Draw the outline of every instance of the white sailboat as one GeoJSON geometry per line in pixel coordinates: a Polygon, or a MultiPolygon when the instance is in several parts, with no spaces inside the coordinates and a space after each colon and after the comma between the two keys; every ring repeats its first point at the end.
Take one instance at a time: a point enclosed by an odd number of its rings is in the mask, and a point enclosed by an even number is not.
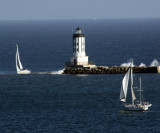
{"type": "Polygon", "coordinates": [[[26,69],[24,70],[20,60],[19,54],[18,45],[15,46],[17,46],[16,59],[16,64],[17,74],[30,74],[31,73],[30,70],[26,69]]]}
{"type": "Polygon", "coordinates": [[[139,102],[137,99],[134,92],[133,87],[133,77],[132,62],[130,66],[130,67],[124,77],[122,81],[122,85],[120,95],[120,100],[125,103],[124,106],[126,110],[137,111],[143,111],[148,110],[149,107],[153,105],[148,103],[149,102],[144,102],[142,99],[142,95],[141,91],[142,93],[141,86],[141,78],[140,81],[140,88],[139,93],[140,91],[140,97],[139,102]],[[132,100],[132,104],[126,104],[127,93],[129,80],[129,76],[131,79],[131,90],[132,100]]]}

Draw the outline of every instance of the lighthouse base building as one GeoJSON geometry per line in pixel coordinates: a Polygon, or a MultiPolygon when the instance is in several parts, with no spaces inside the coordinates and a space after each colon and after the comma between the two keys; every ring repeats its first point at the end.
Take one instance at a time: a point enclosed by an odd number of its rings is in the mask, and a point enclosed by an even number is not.
{"type": "Polygon", "coordinates": [[[73,34],[73,57],[71,57],[71,62],[66,63],[66,66],[82,67],[95,67],[97,66],[93,65],[93,62],[89,62],[88,60],[88,56],[86,56],[85,49],[85,37],[80,28],[78,27],[76,30],[76,34],[73,34]]]}

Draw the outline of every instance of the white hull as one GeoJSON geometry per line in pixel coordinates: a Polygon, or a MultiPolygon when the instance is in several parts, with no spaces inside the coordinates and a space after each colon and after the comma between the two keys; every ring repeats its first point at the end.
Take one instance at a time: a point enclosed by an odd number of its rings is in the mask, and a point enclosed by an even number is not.
{"type": "Polygon", "coordinates": [[[17,71],[17,74],[30,74],[31,72],[32,71],[25,69],[27,70],[23,70],[17,71]]]}
{"type": "Polygon", "coordinates": [[[125,105],[125,109],[131,111],[144,111],[149,110],[147,109],[153,105],[151,104],[144,104],[146,105],[139,104],[133,105],[129,104],[131,105],[125,105]]]}

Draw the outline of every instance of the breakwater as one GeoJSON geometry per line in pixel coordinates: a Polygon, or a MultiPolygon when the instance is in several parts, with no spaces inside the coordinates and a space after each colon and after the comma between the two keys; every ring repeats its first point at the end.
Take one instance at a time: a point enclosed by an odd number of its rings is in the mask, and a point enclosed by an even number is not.
{"type": "MultiPolygon", "coordinates": [[[[83,68],[75,67],[66,67],[63,72],[63,74],[123,74],[127,72],[128,68],[129,67],[108,67],[101,66],[92,68],[88,67],[81,67],[83,68]]],[[[137,66],[133,67],[133,73],[158,73],[158,68],[156,67],[135,67],[137,66]]]]}

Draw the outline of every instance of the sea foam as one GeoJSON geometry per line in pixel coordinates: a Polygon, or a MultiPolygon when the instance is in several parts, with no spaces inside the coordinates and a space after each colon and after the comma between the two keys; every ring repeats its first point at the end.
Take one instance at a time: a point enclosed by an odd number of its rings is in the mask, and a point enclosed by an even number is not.
{"type": "Polygon", "coordinates": [[[40,72],[37,74],[62,74],[64,70],[64,69],[56,71],[44,72],[40,72]]]}
{"type": "Polygon", "coordinates": [[[63,68],[62,70],[54,71],[49,74],[62,74],[64,70],[63,68]]]}
{"type": "Polygon", "coordinates": [[[159,66],[160,64],[157,59],[155,59],[151,62],[150,66],[153,66],[151,67],[155,66],[159,66]]]}
{"type": "MultiPolygon", "coordinates": [[[[159,66],[160,64],[157,59],[154,59],[150,64],[149,66],[154,67],[159,66]]],[[[123,63],[119,66],[124,67],[129,67],[131,63],[129,60],[127,63],[123,63]]],[[[143,62],[141,63],[140,63],[139,67],[145,67],[146,66],[143,62]]],[[[135,66],[134,64],[133,66],[135,66]]]]}
{"type": "MultiPolygon", "coordinates": [[[[124,67],[129,67],[130,66],[132,62],[130,61],[126,62],[128,63],[123,63],[119,66],[124,67]]],[[[134,67],[134,64],[133,65],[134,67]]]]}
{"type": "Polygon", "coordinates": [[[138,66],[140,67],[144,67],[147,66],[143,63],[142,63],[138,66]]]}

